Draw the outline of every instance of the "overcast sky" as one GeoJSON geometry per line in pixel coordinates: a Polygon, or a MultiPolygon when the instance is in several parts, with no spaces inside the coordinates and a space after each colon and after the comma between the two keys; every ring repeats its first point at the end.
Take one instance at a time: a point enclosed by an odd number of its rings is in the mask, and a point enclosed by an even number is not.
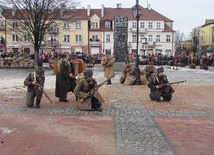
{"type": "MultiPolygon", "coordinates": [[[[152,9],[156,11],[170,19],[174,21],[174,25],[173,26],[174,30],[178,31],[183,32],[187,35],[189,35],[192,30],[192,29],[204,24],[206,19],[214,19],[214,0],[139,0],[139,4],[145,8],[147,8],[147,1],[149,5],[150,4],[152,9]]],[[[121,3],[123,8],[128,8],[133,6],[136,4],[136,0],[80,0],[81,4],[81,7],[83,7],[87,8],[87,5],[90,5],[92,9],[93,8],[101,8],[102,3],[105,7],[116,7],[116,3],[121,3]]]]}

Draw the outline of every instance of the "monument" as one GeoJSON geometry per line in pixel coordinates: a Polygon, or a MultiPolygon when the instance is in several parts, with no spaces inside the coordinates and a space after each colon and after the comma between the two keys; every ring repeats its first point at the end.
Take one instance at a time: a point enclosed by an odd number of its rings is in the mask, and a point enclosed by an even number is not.
{"type": "Polygon", "coordinates": [[[128,38],[128,17],[124,16],[115,16],[114,19],[114,54],[116,61],[116,62],[114,66],[115,70],[122,70],[124,66],[124,63],[127,59],[127,52],[128,44],[127,46],[128,38]]]}

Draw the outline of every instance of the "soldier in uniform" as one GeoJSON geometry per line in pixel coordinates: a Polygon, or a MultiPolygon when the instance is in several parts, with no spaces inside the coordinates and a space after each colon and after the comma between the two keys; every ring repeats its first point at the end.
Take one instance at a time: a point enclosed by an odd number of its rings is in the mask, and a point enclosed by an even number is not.
{"type": "Polygon", "coordinates": [[[101,64],[103,65],[104,71],[104,76],[108,79],[109,79],[106,84],[111,84],[111,80],[109,78],[113,77],[115,75],[114,68],[113,63],[114,65],[115,59],[114,55],[111,55],[110,52],[107,52],[105,58],[104,56],[101,60],[101,64]]]}
{"type": "Polygon", "coordinates": [[[72,63],[73,60],[77,58],[76,57],[74,54],[69,54],[68,59],[67,59],[65,55],[63,55],[58,64],[58,71],[56,75],[56,81],[55,96],[58,97],[60,102],[68,102],[67,97],[67,92],[72,91],[73,91],[74,88],[76,86],[72,86],[72,82],[74,85],[75,78],[74,69],[74,65],[72,63]]]}
{"type": "Polygon", "coordinates": [[[172,95],[175,91],[174,90],[170,85],[168,81],[167,76],[163,74],[164,70],[163,67],[161,67],[157,69],[157,76],[153,76],[151,80],[148,85],[148,88],[149,86],[151,93],[150,91],[150,96],[151,100],[157,101],[159,102],[162,96],[164,101],[169,102],[171,100],[172,96],[172,95]]]}
{"type": "Polygon", "coordinates": [[[149,62],[147,66],[145,67],[144,72],[148,81],[151,81],[152,77],[156,75],[156,69],[154,65],[153,66],[153,62],[149,62]]]}
{"type": "Polygon", "coordinates": [[[74,92],[74,87],[75,89],[77,78],[76,80],[75,73],[75,63],[74,65],[75,61],[76,63],[77,55],[73,53],[74,54],[69,54],[69,58],[68,59],[70,63],[70,73],[71,73],[75,76],[69,77],[69,83],[70,87],[69,91],[74,92]]]}
{"type": "Polygon", "coordinates": [[[125,64],[123,71],[123,73],[121,77],[120,78],[120,83],[124,83],[127,77],[130,76],[134,76],[135,71],[134,73],[134,66],[133,68],[129,61],[126,61],[125,64]]]}
{"type": "Polygon", "coordinates": [[[38,66],[35,71],[29,74],[24,81],[24,85],[27,86],[26,101],[26,105],[29,107],[33,107],[34,105],[34,100],[36,96],[36,108],[40,108],[40,104],[43,92],[44,85],[45,81],[44,68],[42,66],[38,66]],[[40,87],[41,85],[42,87],[42,88],[40,87]]]}
{"type": "Polygon", "coordinates": [[[86,70],[83,72],[84,78],[80,79],[77,84],[75,88],[74,93],[77,98],[77,107],[81,110],[93,110],[102,112],[102,103],[104,103],[104,101],[98,90],[97,83],[95,79],[92,78],[93,74],[92,70],[86,70]],[[95,90],[93,92],[89,93],[91,90],[95,90]]]}

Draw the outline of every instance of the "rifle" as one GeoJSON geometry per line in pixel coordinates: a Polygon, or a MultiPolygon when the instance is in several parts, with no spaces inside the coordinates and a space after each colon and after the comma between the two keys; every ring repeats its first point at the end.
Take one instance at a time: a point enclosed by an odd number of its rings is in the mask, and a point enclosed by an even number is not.
{"type": "Polygon", "coordinates": [[[86,99],[93,94],[94,94],[95,91],[99,89],[98,88],[102,86],[104,84],[109,80],[115,76],[116,75],[112,76],[113,77],[106,79],[108,80],[105,80],[99,84],[95,86],[94,87],[94,88],[90,90],[87,94],[87,97],[82,99],[79,99],[79,103],[80,101],[81,103],[86,99]]]}
{"type": "Polygon", "coordinates": [[[46,97],[47,99],[48,97],[48,99],[52,104],[52,101],[44,90],[44,89],[40,84],[36,82],[36,85],[41,88],[41,90],[44,94],[46,97]]]}
{"type": "MultiPolygon", "coordinates": [[[[173,84],[177,84],[182,83],[188,81],[186,80],[182,81],[180,81],[168,83],[169,85],[173,84]]],[[[168,85],[165,83],[157,85],[160,87],[158,88],[162,88],[168,85]]]]}

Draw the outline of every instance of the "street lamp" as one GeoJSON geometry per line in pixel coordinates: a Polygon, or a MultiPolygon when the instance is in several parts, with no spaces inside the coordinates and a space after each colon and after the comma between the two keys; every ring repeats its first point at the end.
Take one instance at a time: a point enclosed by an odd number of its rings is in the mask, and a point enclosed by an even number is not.
{"type": "Polygon", "coordinates": [[[139,39],[139,19],[141,14],[140,13],[139,4],[139,0],[136,0],[136,5],[134,6],[132,12],[133,10],[133,14],[136,19],[137,23],[137,28],[136,26],[137,30],[137,46],[136,57],[135,72],[136,82],[135,80],[135,85],[139,85],[141,84],[140,77],[139,61],[138,47],[139,39]]]}

